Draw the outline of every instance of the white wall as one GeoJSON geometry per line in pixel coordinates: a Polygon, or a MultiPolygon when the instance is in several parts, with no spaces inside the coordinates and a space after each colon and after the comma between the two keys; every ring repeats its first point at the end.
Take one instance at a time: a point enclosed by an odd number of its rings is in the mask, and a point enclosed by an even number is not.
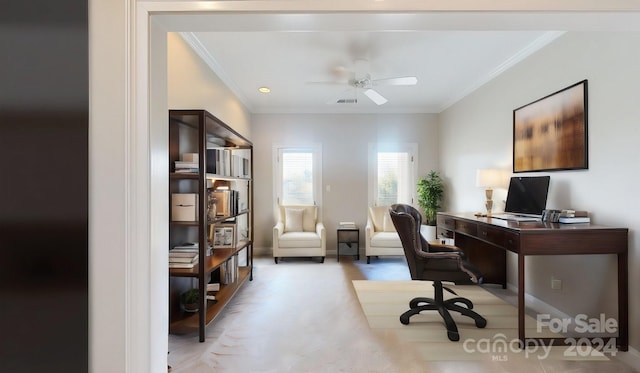
{"type": "Polygon", "coordinates": [[[167,37],[168,49],[167,53],[168,101],[170,109],[205,109],[245,137],[251,139],[250,114],[244,106],[233,94],[228,88],[212,71],[207,65],[193,50],[178,33],[168,32],[167,37]]]}
{"type": "Polygon", "coordinates": [[[106,2],[91,0],[89,10],[90,27],[89,38],[90,49],[89,64],[90,78],[89,187],[89,336],[89,363],[91,372],[126,372],[126,315],[127,245],[126,208],[126,131],[127,99],[123,93],[127,91],[126,70],[126,50],[120,43],[127,38],[126,2],[106,2]]]}
{"type": "MultiPolygon", "coordinates": [[[[449,192],[449,209],[456,211],[477,211],[483,209],[483,192],[474,187],[475,169],[493,167],[511,168],[512,136],[512,110],[581,80],[588,79],[588,114],[589,170],[549,172],[551,179],[548,207],[584,209],[590,211],[594,223],[629,228],[630,344],[637,349],[640,345],[640,281],[640,275],[633,269],[640,267],[640,238],[635,231],[640,222],[637,186],[640,182],[640,166],[637,160],[637,149],[640,138],[640,106],[637,101],[640,96],[640,50],[632,46],[640,44],[640,33],[571,32],[564,35],[548,46],[514,67],[441,114],[440,121],[442,171],[452,182],[449,192]]],[[[616,262],[614,256],[554,257],[527,258],[527,292],[569,314],[579,313],[616,315],[616,262]],[[550,276],[563,280],[563,290],[550,291],[550,276]]],[[[516,285],[515,257],[510,256],[509,283],[516,285]]],[[[502,191],[494,200],[503,199],[506,192],[502,191]]]]}
{"type": "Polygon", "coordinates": [[[323,184],[322,209],[323,221],[327,230],[327,251],[336,252],[336,229],[339,221],[355,221],[361,229],[360,239],[363,246],[367,211],[368,144],[378,142],[415,142],[419,143],[418,158],[418,177],[425,176],[428,171],[438,167],[438,150],[436,116],[427,114],[393,115],[336,115],[254,114],[252,121],[252,133],[254,145],[255,201],[255,239],[257,249],[271,248],[272,240],[272,229],[275,224],[274,216],[272,150],[274,144],[292,145],[299,144],[318,143],[322,144],[323,160],[323,184]],[[330,192],[326,191],[326,185],[330,185],[330,192]]]}

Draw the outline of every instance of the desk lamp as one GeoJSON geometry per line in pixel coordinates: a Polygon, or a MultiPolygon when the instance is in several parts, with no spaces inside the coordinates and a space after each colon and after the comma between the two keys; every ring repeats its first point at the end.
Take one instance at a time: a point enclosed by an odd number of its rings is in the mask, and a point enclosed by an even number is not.
{"type": "Polygon", "coordinates": [[[492,197],[493,193],[493,188],[500,187],[504,186],[504,178],[505,174],[503,170],[497,169],[478,169],[476,176],[476,186],[485,188],[485,194],[486,198],[485,207],[487,212],[487,216],[491,217],[492,213],[493,203],[492,197]]]}

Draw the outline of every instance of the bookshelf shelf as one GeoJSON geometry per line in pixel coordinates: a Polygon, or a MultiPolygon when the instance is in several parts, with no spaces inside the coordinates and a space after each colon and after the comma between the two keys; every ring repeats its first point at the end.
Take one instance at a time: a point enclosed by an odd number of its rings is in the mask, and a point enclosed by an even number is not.
{"type": "Polygon", "coordinates": [[[200,342],[205,342],[205,329],[222,311],[240,287],[253,279],[253,215],[251,207],[253,200],[252,164],[253,148],[251,142],[205,110],[169,110],[169,186],[170,216],[187,211],[186,219],[197,219],[188,221],[169,221],[169,249],[189,243],[197,244],[199,262],[191,268],[168,268],[170,280],[170,333],[182,334],[198,331],[200,342]],[[201,289],[199,299],[199,312],[192,313],[182,310],[178,295],[190,288],[201,289]],[[215,302],[205,298],[208,283],[221,283],[215,302]],[[174,194],[195,194],[195,203],[171,203],[174,194]],[[225,196],[224,201],[216,201],[217,209],[209,211],[211,197],[225,196]],[[226,248],[213,247],[211,255],[206,256],[214,240],[214,231],[217,244],[226,248]],[[223,171],[218,173],[205,172],[210,170],[223,171]],[[233,273],[232,279],[228,280],[228,273],[233,273]],[[220,237],[229,241],[218,241],[220,237]]]}
{"type": "MultiPolygon", "coordinates": [[[[238,280],[230,284],[222,285],[220,289],[215,295],[217,301],[207,301],[206,315],[205,320],[205,326],[209,325],[223,310],[226,305],[231,299],[237,291],[250,277],[250,273],[251,269],[247,267],[239,267],[238,280]]],[[[200,317],[200,312],[193,313],[181,311],[173,315],[170,324],[170,333],[175,334],[188,334],[196,332],[200,329],[199,319],[200,317]]]]}
{"type": "MultiPolygon", "coordinates": [[[[247,240],[239,242],[241,243],[232,249],[221,248],[219,249],[213,249],[213,255],[205,257],[205,272],[208,273],[216,269],[232,256],[240,252],[251,244],[251,242],[247,240]]],[[[189,269],[179,268],[170,268],[169,271],[170,276],[179,277],[198,277],[200,272],[199,270],[199,266],[195,266],[189,269]]]]}

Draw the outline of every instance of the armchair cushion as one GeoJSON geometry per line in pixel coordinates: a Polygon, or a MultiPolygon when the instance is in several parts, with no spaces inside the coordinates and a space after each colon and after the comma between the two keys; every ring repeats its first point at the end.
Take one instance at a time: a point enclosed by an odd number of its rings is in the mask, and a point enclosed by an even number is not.
{"type": "Polygon", "coordinates": [[[279,247],[284,248],[316,248],[322,246],[322,240],[321,236],[314,232],[290,232],[279,237],[279,247]]]}
{"type": "Polygon", "coordinates": [[[279,205],[279,221],[283,222],[285,227],[285,231],[290,231],[287,228],[287,222],[286,209],[300,209],[304,210],[302,217],[302,232],[316,232],[317,214],[317,206],[313,205],[295,205],[285,206],[279,205]]]}
{"type": "Polygon", "coordinates": [[[370,242],[372,247],[402,248],[402,244],[396,231],[392,232],[379,232],[374,235],[371,238],[370,242]]]}
{"type": "Polygon", "coordinates": [[[387,232],[396,232],[395,226],[394,226],[388,209],[385,210],[383,217],[383,227],[382,231],[387,232]]]}
{"type": "Polygon", "coordinates": [[[300,208],[285,208],[285,226],[284,233],[291,232],[303,232],[303,221],[304,209],[300,208]]]}
{"type": "Polygon", "coordinates": [[[370,215],[373,223],[375,233],[376,232],[396,232],[395,228],[389,214],[389,206],[373,206],[369,208],[370,215]]]}

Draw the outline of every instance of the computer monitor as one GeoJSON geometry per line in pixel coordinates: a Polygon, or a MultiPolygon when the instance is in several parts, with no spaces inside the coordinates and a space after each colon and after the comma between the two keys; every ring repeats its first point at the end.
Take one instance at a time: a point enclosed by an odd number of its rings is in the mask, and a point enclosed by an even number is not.
{"type": "Polygon", "coordinates": [[[540,217],[543,211],[546,207],[550,176],[513,176],[510,180],[505,207],[505,212],[512,214],[519,215],[540,217]]]}

